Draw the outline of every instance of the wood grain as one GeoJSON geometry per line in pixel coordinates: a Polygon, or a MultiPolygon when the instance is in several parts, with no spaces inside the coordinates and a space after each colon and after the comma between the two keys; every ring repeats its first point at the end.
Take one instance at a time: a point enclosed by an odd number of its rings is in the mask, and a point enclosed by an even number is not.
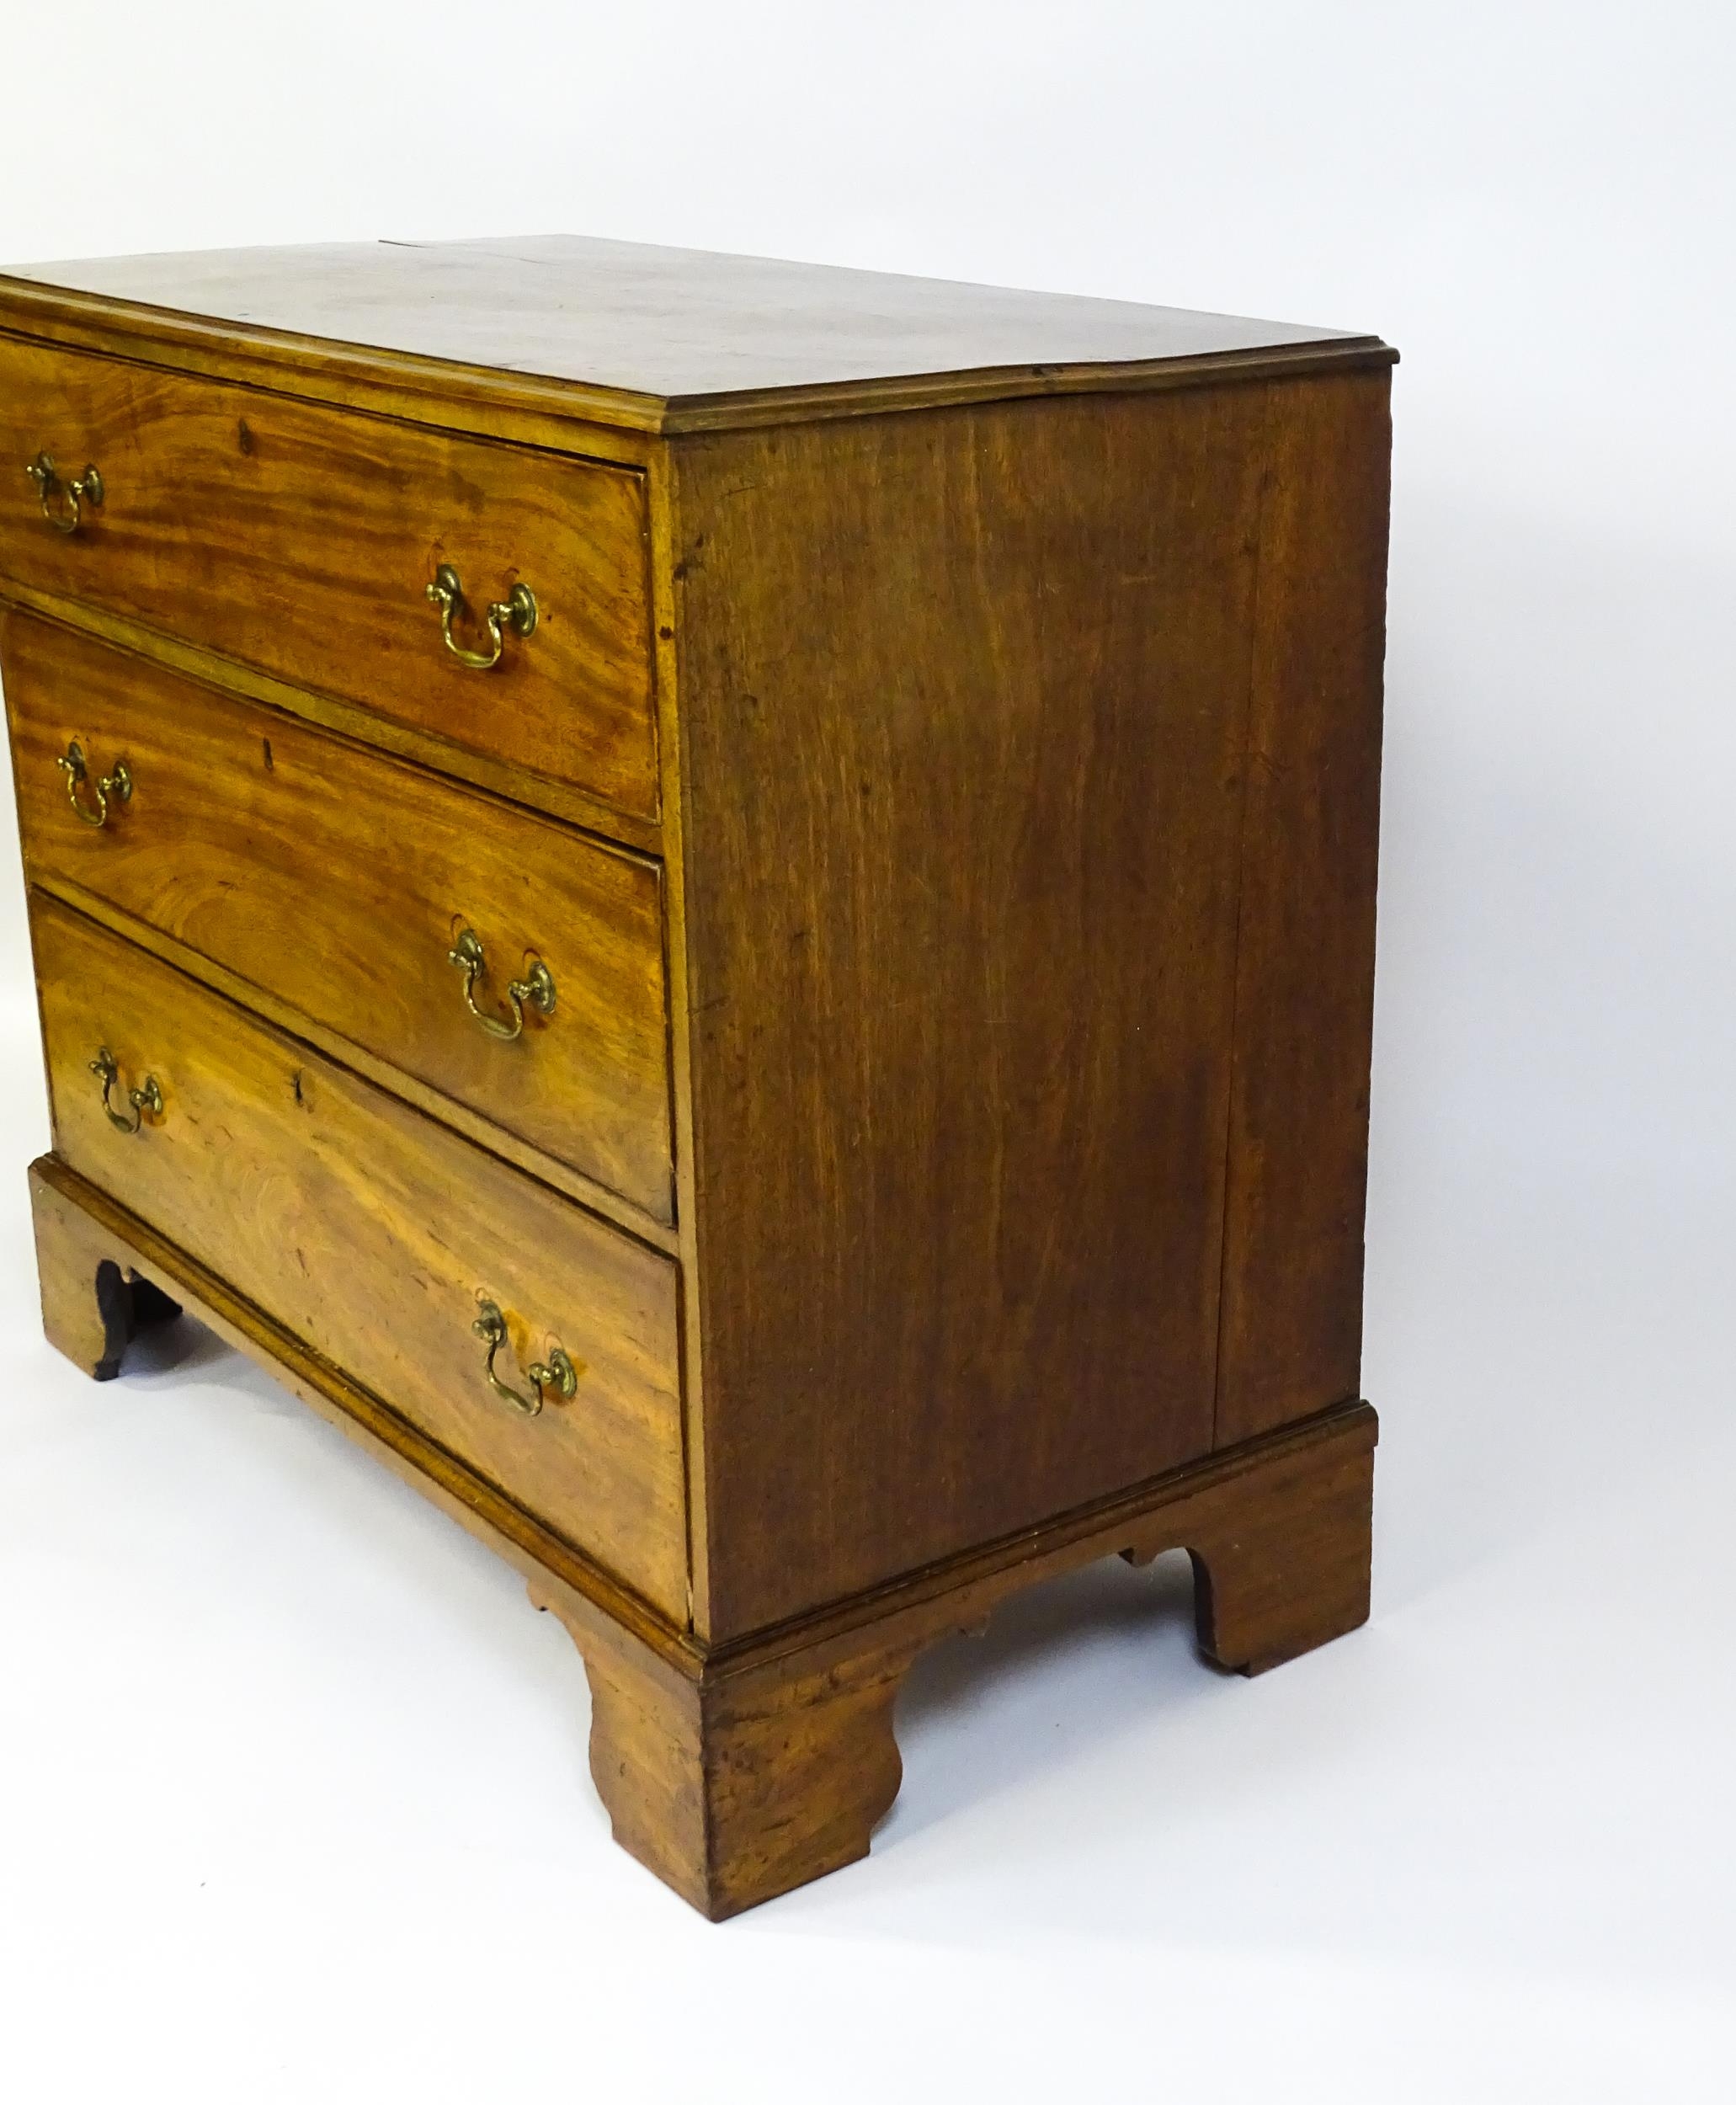
{"type": "Polygon", "coordinates": [[[29,1185],[39,1252],[56,1245],[72,1260],[43,1261],[45,1330],[56,1346],[89,1323],[77,1304],[88,1302],[92,1266],[112,1263],[129,1284],[146,1282],[229,1347],[269,1370],[289,1391],[525,1575],[559,1595],[566,1616],[594,1618],[690,1675],[699,1674],[703,1655],[689,1632],[670,1621],[579,1547],[545,1524],[475,1469],[234,1288],[231,1283],[56,1156],[47,1154],[29,1164],[29,1185]]]}
{"type": "Polygon", "coordinates": [[[562,1614],[585,1658],[593,1692],[591,1769],[620,1843],[713,1920],[732,1915],[865,1856],[874,1827],[895,1799],[903,1771],[893,1732],[894,1703],[904,1674],[925,1647],[950,1634],[982,1630],[998,1604],[1030,1585],[1115,1553],[1141,1564],[1169,1549],[1187,1548],[1195,1572],[1195,1629],[1201,1654],[1230,1670],[1254,1674],[1354,1630],[1367,1618],[1375,1414],[1363,1404],[1337,1411],[1216,1460],[1193,1464],[1093,1514],[1083,1514],[833,1617],[704,1655],[696,1676],[596,1616],[588,1604],[532,1580],[532,1600],[562,1614]]]}
{"type": "Polygon", "coordinates": [[[152,1282],[123,1270],[99,1226],[84,1212],[33,1181],[35,1246],[45,1333],[56,1349],[99,1383],[116,1379],[130,1346],[143,1330],[173,1320],[181,1312],[179,1306],[152,1282]]]}
{"type": "Polygon", "coordinates": [[[675,456],[679,680],[711,1625],[721,1639],[1137,1480],[1211,1446],[1249,630],[1268,403],[1252,388],[1183,396],[1029,404],[683,444],[675,456]]]}
{"type": "Polygon", "coordinates": [[[1254,673],[1240,900],[1234,1083],[1230,1103],[1221,1351],[1215,1437],[1226,1446],[1359,1394],[1366,1186],[1373,988],[1390,427],[1387,376],[1368,374],[1275,388],[1253,642],[1254,673]]]}
{"type": "MultiPolygon", "coordinates": [[[[903,1769],[892,1730],[892,1708],[903,1676],[922,1644],[913,1637],[888,1647],[862,1646],[813,1663],[778,1660],[756,1671],[690,1680],[665,1660],[595,1620],[563,1616],[583,1656],[592,1697],[591,1771],[617,1842],[708,1918],[722,1920],[866,1856],[872,1830],[896,1799],[903,1769]]],[[[538,1607],[559,1606],[533,1580],[530,1597],[538,1607]]]]}
{"type": "Polygon", "coordinates": [[[0,612],[0,640],[26,866],[37,881],[72,882],[93,893],[622,1194],[658,1221],[673,1220],[668,1034],[659,868],[318,733],[22,614],[0,612]],[[554,975],[557,1005],[548,1018],[529,1010],[523,1039],[509,1046],[489,1037],[468,1014],[448,954],[460,924],[477,930],[492,965],[479,999],[493,1013],[504,1010],[501,986],[539,956],[554,975]],[[125,756],[136,790],[99,829],[81,823],[70,807],[59,760],[76,738],[99,773],[125,756]]]}
{"type": "Polygon", "coordinates": [[[594,793],[641,818],[657,815],[658,769],[651,691],[643,478],[632,471],[498,445],[42,345],[0,339],[0,456],[20,468],[0,484],[0,573],[35,589],[81,599],[208,647],[271,674],[332,693],[464,749],[489,753],[594,793]],[[443,562],[453,564],[478,610],[522,578],[537,594],[539,624],[529,639],[509,637],[501,664],[486,674],[465,669],[445,647],[425,589],[443,562]],[[21,466],[45,448],[69,475],[93,461],[104,475],[105,497],[72,535],[53,531],[21,466]]]}
{"type": "Polygon", "coordinates": [[[663,818],[637,818],[583,791],[487,754],[463,750],[429,733],[371,713],[365,708],[292,684],[94,605],[0,578],[0,601],[189,678],[343,736],[564,821],[620,845],[657,857],[666,850],[663,818]]]}
{"type": "Polygon", "coordinates": [[[32,917],[58,1154],[312,1346],[611,1569],[673,1619],[684,1619],[687,1579],[674,1266],[37,892],[32,917]],[[558,1340],[580,1367],[578,1396],[522,1419],[491,1395],[483,1379],[484,1347],[471,1331],[482,1292],[505,1311],[512,1348],[502,1370],[524,1392],[523,1369],[558,1340]],[[154,1074],[166,1108],[131,1138],[110,1127],[87,1063],[106,1045],[131,1086],[154,1074]]]}
{"type": "Polygon", "coordinates": [[[1373,1419],[1358,1390],[1388,429],[1386,346],[1340,333],[610,244],[534,241],[136,260],[0,279],[0,456],[101,466],[107,500],[66,537],[0,481],[0,616],[57,1151],[32,1171],[46,1330],[99,1378],[174,1301],[260,1359],[513,1561],[576,1637],[594,1687],[593,1772],[622,1843],[709,1915],[729,1915],[861,1855],[899,1784],[893,1703],[911,1660],[1021,1587],[1101,1555],[1190,1552],[1201,1649],[1254,1673],[1352,1627],[1366,1614],[1373,1419]],[[528,581],[543,620],[487,675],[451,660],[423,589],[445,559],[480,603],[528,581]],[[501,1047],[469,1019],[445,951],[467,920],[503,978],[540,956],[556,976],[556,1013],[501,1047]],[[560,1341],[580,1365],[578,1396],[519,1418],[486,1387],[478,1294],[507,1309],[509,1379],[560,1341]],[[78,827],[55,764],[76,736],[100,770],[125,756],[137,791],[101,830],[78,827]],[[113,1129],[88,1064],[99,1046],[164,1098],[135,1136],[113,1129]]]}
{"type": "Polygon", "coordinates": [[[730,1915],[860,1857],[897,1788],[903,1770],[892,1731],[892,1707],[903,1674],[926,1645],[956,1632],[980,1630],[999,1602],[1025,1588],[1117,1552],[1141,1564],[1169,1548],[1188,1548],[1196,1572],[1195,1621],[1203,1653],[1250,1673],[1354,1629],[1366,1617],[1374,1415],[1364,1404],[1333,1411],[951,1562],[873,1596],[732,1646],[708,1648],[662,1624],[600,1572],[249,1303],[57,1160],[45,1158],[30,1172],[46,1324],[51,1339],[88,1366],[87,1341],[105,1335],[93,1283],[105,1269],[168,1307],[172,1295],[221,1336],[257,1359],[525,1574],[535,1604],[556,1612],[582,1649],[593,1687],[592,1772],[620,1842],[694,1905],[715,1917],[730,1915]]]}
{"type": "Polygon", "coordinates": [[[1238,363],[1247,371],[1341,355],[1391,357],[1375,339],[1348,332],[1134,303],[565,236],[495,240],[317,245],[14,266],[0,282],[0,313],[29,327],[45,313],[101,310],[111,328],[145,329],[180,321],[179,341],[209,334],[289,361],[310,354],[326,373],[393,358],[442,363],[449,393],[483,376],[564,381],[593,416],[654,430],[858,412],[933,402],[1164,384],[1170,371],[1238,363]]]}

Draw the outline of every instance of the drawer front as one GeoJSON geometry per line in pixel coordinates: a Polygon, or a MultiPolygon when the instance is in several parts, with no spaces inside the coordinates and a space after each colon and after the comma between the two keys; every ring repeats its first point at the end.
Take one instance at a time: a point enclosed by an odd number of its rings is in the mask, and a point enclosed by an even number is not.
{"type": "Polygon", "coordinates": [[[674,1266],[413,1111],[290,1042],[212,993],[37,892],[32,919],[59,1155],[676,1620],[685,1616],[685,1536],[674,1266]],[[494,1362],[503,1383],[534,1401],[525,1369],[564,1349],[576,1377],[570,1400],[550,1391],[538,1415],[522,1415],[488,1387],[479,1295],[501,1310],[508,1334],[494,1362]],[[106,1103],[127,1124],[152,1079],[162,1108],[144,1110],[132,1134],[112,1122],[92,1061],[106,1050],[117,1068],[106,1103]]]}
{"type": "Polygon", "coordinates": [[[110,610],[466,749],[551,776],[637,817],[657,816],[644,483],[638,472],[563,458],[82,354],[0,338],[0,572],[29,585],[110,610]],[[441,609],[427,596],[443,565],[456,570],[463,595],[454,640],[476,655],[492,648],[485,616],[522,583],[535,599],[535,626],[527,637],[502,626],[499,663],[485,673],[463,664],[443,641],[441,609]],[[91,465],[99,472],[101,502],[73,498],[68,488],[91,465]],[[46,453],[57,478],[45,488],[24,469],[46,453]]]}
{"type": "Polygon", "coordinates": [[[26,863],[35,876],[72,880],[620,1194],[660,1223],[673,1219],[668,1041],[660,866],[313,729],[300,720],[237,701],[134,657],[15,610],[0,618],[0,638],[26,863]],[[554,989],[548,1013],[521,998],[517,1038],[509,987],[529,983],[540,960],[554,989]],[[482,947],[475,984],[450,957],[466,927],[482,947]],[[98,799],[117,761],[124,762],[130,795],[98,799]],[[64,764],[74,743],[85,758],[85,780],[74,782],[64,764]]]}

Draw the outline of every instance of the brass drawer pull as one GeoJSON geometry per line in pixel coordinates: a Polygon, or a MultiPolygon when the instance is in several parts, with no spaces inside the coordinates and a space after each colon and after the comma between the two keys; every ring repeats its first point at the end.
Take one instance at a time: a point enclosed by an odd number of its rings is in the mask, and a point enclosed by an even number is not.
{"type": "Polygon", "coordinates": [[[132,777],[124,759],[118,759],[109,775],[98,778],[90,777],[82,746],[75,738],[69,744],[67,754],[57,760],[56,765],[66,774],[68,798],[74,813],[83,823],[98,829],[106,824],[109,816],[109,798],[112,795],[123,803],[129,802],[133,792],[132,777]],[[80,786],[88,781],[98,801],[94,813],[80,800],[80,786]]]}
{"type": "Polygon", "coordinates": [[[473,1332],[488,1346],[484,1372],[492,1392],[519,1414],[530,1417],[541,1413],[545,1389],[552,1389],[561,1399],[571,1399],[577,1392],[578,1372],[573,1362],[558,1342],[551,1348],[547,1362],[536,1362],[525,1370],[532,1386],[532,1394],[525,1398],[502,1381],[495,1370],[495,1360],[509,1337],[503,1314],[496,1303],[479,1292],[479,1314],[472,1325],[473,1332]]]}
{"type": "Polygon", "coordinates": [[[69,535],[77,530],[82,521],[82,504],[99,507],[104,496],[102,477],[94,465],[87,465],[83,475],[64,482],[58,474],[51,455],[42,450],[25,467],[26,475],[36,485],[43,515],[57,531],[69,535]],[[64,493],[65,505],[56,504],[58,494],[64,493]]]}
{"type": "Polygon", "coordinates": [[[140,1132],[146,1111],[155,1117],[163,1114],[164,1100],[156,1077],[147,1074],[141,1086],[125,1091],[125,1100],[130,1108],[130,1117],[115,1109],[111,1098],[120,1079],[118,1065],[109,1050],[105,1046],[89,1063],[89,1070],[101,1081],[103,1108],[112,1127],[126,1136],[140,1132]]]}
{"type": "Polygon", "coordinates": [[[491,653],[468,651],[455,640],[453,632],[454,616],[466,605],[458,573],[450,564],[439,566],[434,581],[426,587],[426,597],[441,609],[442,635],[446,647],[466,667],[486,672],[498,665],[504,649],[504,631],[528,638],[535,629],[538,611],[535,600],[528,585],[516,584],[505,600],[491,604],[487,611],[487,626],[493,642],[491,653]]]}
{"type": "Polygon", "coordinates": [[[556,1004],[556,987],[547,967],[539,959],[533,962],[525,979],[510,982],[505,990],[513,1011],[510,1022],[504,1021],[478,1007],[475,996],[477,986],[487,970],[483,943],[469,926],[463,927],[448,955],[450,962],[465,973],[464,998],[471,1014],[488,1034],[509,1043],[518,1039],[523,1032],[526,1004],[546,1017],[552,1013],[556,1004]]]}

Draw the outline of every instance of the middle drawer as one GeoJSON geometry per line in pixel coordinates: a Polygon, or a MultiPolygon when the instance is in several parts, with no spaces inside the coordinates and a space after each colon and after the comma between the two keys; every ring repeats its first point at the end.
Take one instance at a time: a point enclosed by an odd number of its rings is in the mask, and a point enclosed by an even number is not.
{"type": "Polygon", "coordinates": [[[25,861],[33,878],[65,879],[130,914],[625,1197],[658,1223],[674,1219],[661,866],[179,677],[154,664],[14,610],[0,627],[25,861]],[[121,761],[131,794],[99,793],[121,761]],[[77,744],[84,779],[65,764],[77,744]]]}

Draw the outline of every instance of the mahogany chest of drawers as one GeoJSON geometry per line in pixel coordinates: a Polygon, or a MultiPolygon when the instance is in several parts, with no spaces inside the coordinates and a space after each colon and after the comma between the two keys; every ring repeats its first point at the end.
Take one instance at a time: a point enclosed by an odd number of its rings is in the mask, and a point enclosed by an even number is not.
{"type": "Polygon", "coordinates": [[[723,1916],[859,1857],[899,1784],[892,1706],[915,1654],[1029,1582],[1099,1555],[1192,1552],[1203,1649],[1251,1672],[1349,1629],[1366,1615],[1373,1415],[1358,1392],[1392,352],[1368,336],[591,241],[559,239],[154,257],[0,276],[0,637],[55,1138],[31,1175],[48,1335],[100,1378],[141,1326],[185,1309],[257,1357],[514,1562],[578,1640],[594,1692],[593,1770],[621,1842],[698,1906],[723,1916]]]}

